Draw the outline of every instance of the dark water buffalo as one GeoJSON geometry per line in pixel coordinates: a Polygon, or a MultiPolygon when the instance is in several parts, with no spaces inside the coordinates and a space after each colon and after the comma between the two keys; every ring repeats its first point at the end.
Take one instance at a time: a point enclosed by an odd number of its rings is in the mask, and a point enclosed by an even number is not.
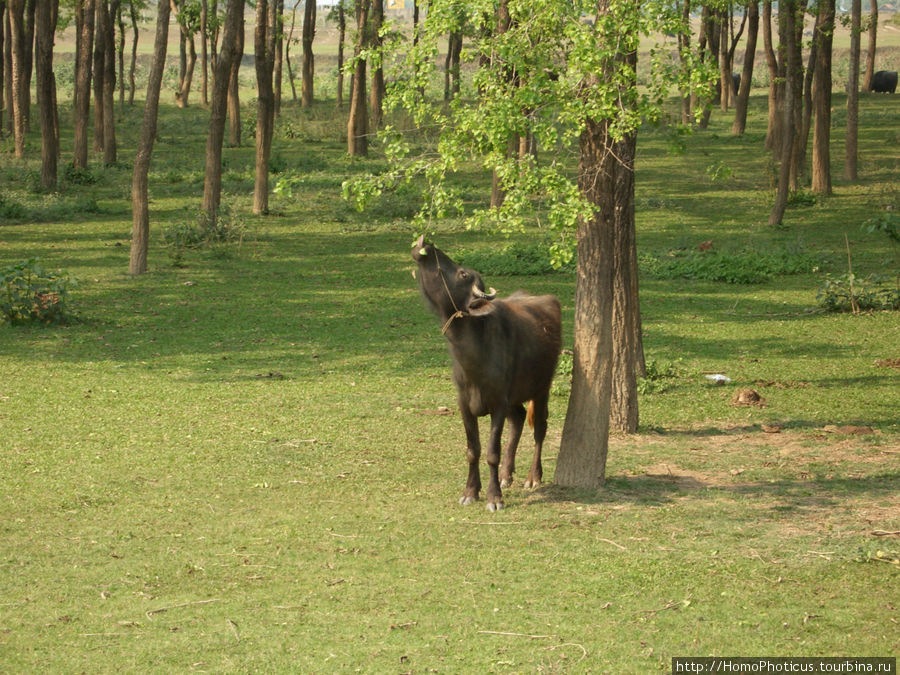
{"type": "Polygon", "coordinates": [[[874,73],[871,82],[871,91],[878,93],[895,93],[898,82],[898,73],[895,71],[886,71],[882,70],[874,73]]]}
{"type": "Polygon", "coordinates": [[[503,508],[501,488],[510,485],[514,471],[516,450],[526,418],[534,426],[535,454],[525,487],[536,487],[542,481],[541,450],[547,427],[549,390],[561,347],[561,316],[559,303],[554,296],[531,296],[520,292],[500,300],[493,289],[486,291],[481,276],[475,271],[462,268],[441,251],[420,238],[411,253],[418,266],[416,275],[422,294],[441,321],[453,361],[453,376],[458,392],[458,403],[467,436],[468,479],[460,503],[469,504],[479,499],[481,484],[478,462],[481,452],[477,417],[490,414],[492,427],[485,457],[490,471],[486,495],[488,510],[494,511],[503,508]],[[505,420],[509,420],[510,429],[501,469],[501,436],[505,420]],[[524,402],[530,403],[527,413],[524,402]]]}
{"type": "Polygon", "coordinates": [[[741,73],[732,73],[732,85],[733,92],[736,96],[739,92],[741,81],[741,73]]]}

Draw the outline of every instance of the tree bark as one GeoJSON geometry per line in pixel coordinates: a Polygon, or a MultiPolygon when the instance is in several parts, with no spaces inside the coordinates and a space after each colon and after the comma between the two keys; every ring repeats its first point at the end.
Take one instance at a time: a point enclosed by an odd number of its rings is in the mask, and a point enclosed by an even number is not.
{"type": "Polygon", "coordinates": [[[792,187],[792,181],[797,179],[792,175],[797,138],[799,134],[798,103],[801,99],[802,79],[802,66],[800,56],[800,47],[797,37],[797,0],[782,0],[779,13],[780,33],[784,41],[785,61],[786,59],[784,101],[782,115],[781,145],[779,178],[775,201],[769,220],[769,225],[780,225],[782,221],[792,187]]]}
{"type": "Polygon", "coordinates": [[[0,0],[0,139],[4,138],[5,129],[3,116],[4,108],[4,100],[6,80],[7,61],[6,50],[8,43],[5,38],[6,30],[6,0],[0,0]]]}
{"type": "MultiPolygon", "coordinates": [[[[298,99],[294,79],[294,74],[290,55],[291,45],[293,41],[293,36],[295,25],[297,9],[299,5],[303,0],[296,0],[291,15],[291,24],[287,38],[287,42],[285,48],[285,61],[288,73],[288,78],[292,93],[292,99],[295,104],[298,99]]],[[[342,53],[342,44],[339,44],[339,65],[340,63],[340,57],[342,53]]],[[[340,83],[341,74],[339,71],[338,77],[340,83]]],[[[340,85],[339,87],[339,95],[340,93],[340,85]]]]}
{"type": "MultiPolygon", "coordinates": [[[[231,68],[226,74],[228,81],[228,89],[227,102],[229,126],[229,142],[232,147],[240,147],[242,140],[241,115],[239,93],[239,73],[244,52],[245,40],[243,13],[240,20],[240,28],[236,37],[236,52],[231,62],[231,68]]],[[[223,36],[223,53],[225,49],[223,36]]]]}
{"type": "Polygon", "coordinates": [[[747,42],[745,48],[740,87],[735,100],[735,118],[732,129],[732,134],[741,135],[745,132],[748,106],[754,68],[755,55],[759,29],[759,0],[750,0],[748,7],[748,25],[747,42]]]}
{"type": "Polygon", "coordinates": [[[208,96],[208,89],[209,81],[208,72],[209,70],[207,42],[208,11],[208,4],[207,0],[201,0],[200,19],[201,49],[201,99],[203,107],[208,106],[209,99],[208,96]]]}
{"type": "Polygon", "coordinates": [[[92,79],[94,101],[93,132],[93,151],[99,153],[103,152],[104,134],[103,113],[104,115],[103,94],[105,71],[105,57],[106,53],[105,42],[107,34],[105,29],[104,18],[107,14],[107,0],[94,0],[95,15],[94,20],[93,81],[92,79]]]}
{"type": "Polygon", "coordinates": [[[26,38],[24,24],[24,0],[9,0],[8,7],[11,53],[11,87],[12,121],[15,157],[22,159],[25,155],[25,140],[27,129],[27,110],[26,99],[29,95],[27,88],[27,78],[25,70],[25,62],[26,38]]]}
{"type": "Polygon", "coordinates": [[[280,114],[282,95],[284,51],[284,0],[274,0],[276,5],[275,10],[276,19],[275,28],[275,45],[273,79],[274,113],[276,117],[280,114]]]}
{"type": "MultiPolygon", "coordinates": [[[[115,26],[112,19],[116,13],[121,0],[112,0],[111,4],[105,8],[104,27],[106,34],[104,41],[104,58],[103,97],[102,103],[103,109],[103,146],[104,164],[109,165],[115,164],[117,160],[117,144],[115,132],[115,99],[116,77],[115,50],[115,26]]],[[[105,4],[104,0],[101,0],[101,4],[105,4]]]]}
{"type": "Polygon", "coordinates": [[[371,125],[373,129],[381,128],[383,116],[383,101],[385,93],[385,84],[381,50],[383,43],[380,33],[384,19],[384,0],[373,0],[372,7],[371,43],[372,48],[379,52],[372,69],[372,78],[370,96],[370,103],[371,125]]]}
{"type": "Polygon", "coordinates": [[[153,60],[150,70],[141,135],[133,167],[132,195],[133,223],[129,268],[129,273],[133,275],[145,273],[147,269],[149,234],[149,213],[148,182],[149,166],[156,134],[160,93],[165,64],[170,12],[169,2],[161,1],[158,5],[158,12],[153,60]]]}
{"type": "Polygon", "coordinates": [[[313,46],[315,34],[316,12],[316,0],[305,0],[304,13],[304,20],[302,30],[302,38],[303,56],[301,78],[301,107],[310,108],[314,99],[314,76],[315,72],[313,46]]]}
{"type": "Polygon", "coordinates": [[[94,0],[78,0],[75,10],[76,22],[76,50],[75,79],[73,96],[74,112],[74,133],[73,166],[78,169],[87,168],[88,142],[88,128],[90,116],[90,108],[93,44],[95,8],[93,4],[94,0]]]}
{"type": "Polygon", "coordinates": [[[343,107],[344,79],[344,46],[346,30],[346,17],[343,0],[338,3],[337,12],[338,10],[338,29],[339,31],[337,51],[337,83],[336,106],[339,110],[343,107]]]}
{"type": "Polygon", "coordinates": [[[35,20],[36,28],[35,36],[37,99],[40,117],[42,148],[42,158],[41,181],[43,189],[48,190],[55,189],[57,182],[59,145],[56,97],[55,91],[56,87],[53,69],[53,48],[58,6],[58,0],[47,0],[37,4],[35,20]]]}
{"type": "Polygon", "coordinates": [[[772,0],[763,0],[763,28],[764,48],[769,76],[767,133],[765,143],[765,148],[777,155],[780,151],[782,144],[782,129],[784,90],[784,74],[785,62],[783,57],[780,62],[774,50],[772,34],[772,0]]]}
{"type": "Polygon", "coordinates": [[[844,178],[849,181],[856,181],[858,177],[858,130],[859,108],[859,74],[861,31],[861,0],[851,0],[851,34],[849,71],[847,89],[847,117],[845,143],[845,161],[844,178]]]}
{"type": "Polygon", "coordinates": [[[368,118],[366,88],[366,61],[361,55],[362,51],[368,46],[367,35],[370,0],[357,0],[356,11],[357,36],[354,51],[354,69],[352,85],[347,137],[348,145],[348,155],[353,156],[366,156],[368,149],[368,118]]]}
{"type": "Polygon", "coordinates": [[[258,215],[268,212],[268,178],[275,109],[273,82],[275,51],[276,14],[277,0],[257,0],[257,10],[255,34],[255,53],[257,84],[257,115],[254,194],[253,213],[258,215]]]}
{"type": "MultiPolygon", "coordinates": [[[[682,15],[683,29],[678,34],[679,57],[683,67],[686,59],[690,51],[691,33],[690,21],[691,5],[690,0],[683,0],[682,7],[682,15]]],[[[686,91],[682,91],[681,100],[681,120],[683,125],[692,125],[694,121],[692,104],[693,98],[689,87],[686,91]]]]}
{"type": "Polygon", "coordinates": [[[222,154],[228,97],[235,61],[239,61],[242,42],[244,0],[230,0],[227,8],[221,54],[217,58],[206,149],[206,168],[202,208],[211,224],[216,222],[221,200],[222,154]]]}
{"type": "Polygon", "coordinates": [[[870,14],[869,33],[868,48],[866,58],[866,67],[863,82],[862,90],[866,92],[871,91],[871,84],[875,69],[875,60],[877,41],[878,9],[878,0],[871,0],[870,5],[870,14]]]}
{"type": "Polygon", "coordinates": [[[831,195],[832,189],[830,162],[831,93],[832,89],[832,41],[835,24],[835,0],[819,0],[819,6],[814,39],[818,45],[812,94],[815,116],[813,135],[813,148],[811,189],[814,194],[831,195]]]}
{"type": "Polygon", "coordinates": [[[129,3],[131,23],[133,36],[132,43],[129,70],[129,94],[128,101],[129,105],[133,105],[136,87],[135,80],[136,63],[139,35],[137,11],[136,5],[133,1],[129,3]]]}

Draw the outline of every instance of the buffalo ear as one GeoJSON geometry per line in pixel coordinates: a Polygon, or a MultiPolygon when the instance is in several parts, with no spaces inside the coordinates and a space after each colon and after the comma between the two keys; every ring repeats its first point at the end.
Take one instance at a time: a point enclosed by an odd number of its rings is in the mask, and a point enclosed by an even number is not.
{"type": "Polygon", "coordinates": [[[481,316],[489,314],[495,310],[495,306],[490,299],[482,298],[475,298],[468,304],[468,311],[470,315],[477,316],[481,316]]]}

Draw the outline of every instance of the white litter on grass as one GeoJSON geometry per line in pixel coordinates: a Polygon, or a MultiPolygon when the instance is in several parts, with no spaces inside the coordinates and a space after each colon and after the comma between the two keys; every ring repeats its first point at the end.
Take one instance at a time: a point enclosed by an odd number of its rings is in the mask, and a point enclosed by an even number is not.
{"type": "Polygon", "coordinates": [[[711,374],[705,376],[708,381],[712,384],[721,385],[731,382],[731,379],[725,375],[721,374],[711,374]]]}

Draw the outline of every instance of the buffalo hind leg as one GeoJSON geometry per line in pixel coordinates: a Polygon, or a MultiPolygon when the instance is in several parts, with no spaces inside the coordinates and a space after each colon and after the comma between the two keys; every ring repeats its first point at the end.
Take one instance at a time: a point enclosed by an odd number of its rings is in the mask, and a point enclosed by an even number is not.
{"type": "Polygon", "coordinates": [[[502,431],[507,412],[506,410],[492,412],[491,417],[491,423],[490,438],[486,453],[486,460],[490,472],[490,476],[486,492],[487,504],[487,509],[493,512],[503,508],[502,493],[499,478],[500,451],[502,431]]]}
{"type": "Polygon", "coordinates": [[[542,396],[536,398],[531,405],[529,422],[534,426],[535,453],[529,474],[524,484],[525,489],[532,489],[540,486],[542,481],[542,467],[541,462],[542,446],[547,429],[549,391],[542,396]]]}
{"type": "Polygon", "coordinates": [[[479,462],[481,451],[477,418],[470,412],[467,405],[462,402],[459,406],[465,429],[467,441],[468,475],[465,489],[459,501],[463,505],[468,505],[478,500],[481,486],[479,467],[479,462]]]}
{"type": "Polygon", "coordinates": [[[501,488],[507,488],[512,484],[513,476],[515,472],[515,457],[517,448],[522,432],[526,415],[524,407],[520,405],[516,405],[511,408],[507,418],[509,422],[509,434],[500,471],[500,484],[501,488]]]}

